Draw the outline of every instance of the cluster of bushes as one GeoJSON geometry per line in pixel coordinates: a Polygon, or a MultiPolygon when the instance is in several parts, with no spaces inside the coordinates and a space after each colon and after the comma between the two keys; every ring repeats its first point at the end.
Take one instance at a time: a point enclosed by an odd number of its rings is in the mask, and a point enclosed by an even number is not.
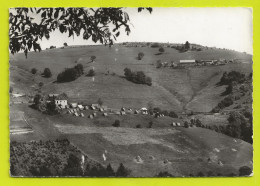
{"type": "Polygon", "coordinates": [[[159,48],[160,46],[160,44],[158,43],[153,43],[149,46],[152,48],[159,48]]]}
{"type": "MultiPolygon", "coordinates": [[[[42,76],[48,78],[52,76],[52,74],[49,68],[45,68],[42,74],[42,76]]],[[[38,70],[36,68],[32,68],[31,71],[32,74],[36,74],[38,70]]]]}
{"type": "Polygon", "coordinates": [[[186,43],[182,45],[172,46],[172,48],[174,48],[180,52],[184,52],[188,51],[191,47],[190,48],[190,44],[187,40],[186,43]]]}
{"type": "Polygon", "coordinates": [[[232,71],[228,73],[226,72],[224,72],[220,80],[217,85],[229,85],[233,83],[233,82],[242,83],[244,82],[246,78],[245,79],[245,74],[235,71],[232,71]]]}
{"type": "Polygon", "coordinates": [[[235,99],[231,96],[229,96],[225,98],[219,103],[218,104],[215,108],[213,108],[211,112],[216,113],[217,113],[222,109],[226,107],[228,107],[233,104],[233,99],[235,99]]]}
{"type": "Polygon", "coordinates": [[[149,77],[145,75],[143,71],[132,72],[129,68],[125,68],[124,71],[125,78],[129,81],[130,81],[137,84],[145,84],[151,86],[152,84],[152,79],[149,77]]]}
{"type": "MultiPolygon", "coordinates": [[[[246,166],[243,166],[239,168],[238,173],[229,173],[224,175],[221,173],[215,173],[212,171],[208,171],[205,173],[201,171],[196,174],[198,175],[191,174],[188,176],[193,177],[215,177],[215,176],[219,177],[226,176],[230,177],[241,176],[248,176],[252,173],[252,169],[250,167],[246,166]]],[[[155,174],[155,177],[175,177],[172,174],[167,171],[163,171],[159,172],[156,176],[155,174]]]]}
{"type": "Polygon", "coordinates": [[[68,68],[66,69],[62,72],[58,74],[57,78],[57,82],[68,82],[73,81],[77,79],[79,77],[84,73],[84,69],[82,64],[78,64],[72,68],[68,68]]]}
{"type": "Polygon", "coordinates": [[[93,69],[90,69],[88,72],[87,76],[91,77],[95,76],[96,73],[95,72],[93,69]]]}
{"type": "Polygon", "coordinates": [[[152,114],[150,115],[155,114],[163,114],[164,116],[168,116],[174,118],[178,118],[178,115],[173,111],[162,110],[158,107],[153,107],[155,108],[149,108],[148,110],[149,114],[152,114]]]}
{"type": "Polygon", "coordinates": [[[63,170],[62,175],[63,176],[75,176],[94,177],[126,177],[132,172],[128,169],[121,163],[120,164],[116,171],[112,168],[111,164],[108,164],[107,167],[102,166],[101,164],[97,164],[97,162],[95,165],[91,164],[87,164],[85,167],[84,172],[83,171],[80,158],[79,157],[74,155],[75,154],[70,154],[69,159],[68,157],[67,163],[63,170]]]}
{"type": "Polygon", "coordinates": [[[165,52],[164,48],[162,47],[160,47],[159,50],[160,54],[161,53],[165,52]]]}
{"type": "Polygon", "coordinates": [[[120,127],[120,121],[119,120],[115,120],[115,122],[111,125],[115,127],[120,127]]]}
{"type": "MultiPolygon", "coordinates": [[[[253,136],[252,121],[252,113],[248,111],[244,111],[242,112],[231,112],[228,118],[228,120],[229,124],[225,126],[223,125],[211,125],[213,126],[203,125],[201,122],[197,124],[197,122],[195,123],[197,127],[200,127],[209,129],[232,137],[241,139],[247,142],[252,144],[253,143],[252,134],[253,136]]],[[[188,127],[193,125],[191,123],[190,125],[187,121],[185,124],[184,122],[184,127],[188,127]]]]}
{"type": "Polygon", "coordinates": [[[204,127],[204,126],[200,120],[198,119],[192,119],[191,118],[190,123],[187,121],[184,122],[184,127],[187,128],[195,126],[198,127],[204,127]]]}
{"type": "Polygon", "coordinates": [[[10,143],[10,161],[11,165],[10,167],[11,175],[16,176],[46,176],[50,177],[55,176],[66,176],[101,177],[127,177],[132,172],[127,168],[121,163],[115,171],[112,167],[110,163],[105,167],[97,162],[92,161],[86,157],[84,163],[83,163],[81,158],[82,154],[75,146],[71,145],[67,139],[58,139],[54,141],[33,141],[29,143],[13,142],[10,143]],[[19,156],[19,161],[17,161],[17,156],[19,156]],[[43,153],[42,149],[45,149],[43,153]]]}

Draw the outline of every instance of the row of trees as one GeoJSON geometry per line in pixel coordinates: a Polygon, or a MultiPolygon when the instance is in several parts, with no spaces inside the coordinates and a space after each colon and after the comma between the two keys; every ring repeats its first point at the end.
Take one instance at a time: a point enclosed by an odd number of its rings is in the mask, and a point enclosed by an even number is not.
{"type": "Polygon", "coordinates": [[[129,81],[139,84],[145,84],[151,86],[152,84],[152,79],[149,77],[145,75],[143,71],[132,72],[131,69],[127,68],[125,68],[124,71],[125,78],[129,81]]]}
{"type": "Polygon", "coordinates": [[[184,127],[188,128],[189,127],[195,126],[209,129],[232,137],[241,139],[247,142],[252,144],[253,143],[252,134],[253,136],[252,121],[252,113],[248,111],[243,111],[245,112],[231,112],[228,118],[229,125],[206,125],[202,124],[200,120],[198,119],[192,119],[191,118],[190,123],[186,121],[184,123],[184,127]]]}
{"type": "Polygon", "coordinates": [[[243,83],[246,79],[245,74],[235,71],[230,71],[232,72],[224,72],[220,80],[220,81],[216,84],[220,86],[223,85],[229,85],[233,83],[234,82],[239,83],[243,83]]]}
{"type": "Polygon", "coordinates": [[[131,171],[128,169],[121,163],[120,164],[116,171],[112,168],[111,164],[108,164],[107,167],[103,167],[103,166],[99,164],[93,165],[87,164],[83,169],[82,166],[81,161],[79,157],[73,154],[70,154],[66,165],[63,170],[62,175],[63,176],[76,176],[95,177],[127,177],[130,173],[131,171]]]}
{"type": "Polygon", "coordinates": [[[62,72],[58,74],[57,78],[57,82],[68,82],[73,81],[77,79],[79,77],[84,73],[84,69],[82,64],[78,64],[72,68],[68,68],[66,69],[62,72]]]}

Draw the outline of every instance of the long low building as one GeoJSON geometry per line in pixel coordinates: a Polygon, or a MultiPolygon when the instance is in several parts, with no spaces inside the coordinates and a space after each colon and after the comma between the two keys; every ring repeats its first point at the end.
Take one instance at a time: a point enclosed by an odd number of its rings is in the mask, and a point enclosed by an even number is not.
{"type": "Polygon", "coordinates": [[[197,61],[194,59],[190,59],[192,60],[180,60],[180,64],[193,64],[197,61]]]}

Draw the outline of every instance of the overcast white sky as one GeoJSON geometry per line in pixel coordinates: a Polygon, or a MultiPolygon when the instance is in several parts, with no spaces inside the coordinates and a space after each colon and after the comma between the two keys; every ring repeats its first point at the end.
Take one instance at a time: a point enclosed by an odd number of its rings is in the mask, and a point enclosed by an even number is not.
{"type": "MultiPolygon", "coordinates": [[[[253,54],[252,44],[253,46],[252,35],[252,10],[249,8],[153,8],[152,15],[147,11],[139,13],[137,12],[137,8],[126,8],[130,18],[130,20],[133,25],[129,36],[122,32],[117,42],[133,41],[159,42],[182,43],[186,41],[211,47],[226,48],[248,53],[253,54]]],[[[65,41],[70,45],[79,45],[94,44],[89,40],[87,41],[82,39],[82,36],[79,37],[69,38],[67,34],[61,34],[57,31],[50,34],[51,38],[48,40],[42,40],[41,45],[43,49],[51,45],[62,46],[65,41]]]]}

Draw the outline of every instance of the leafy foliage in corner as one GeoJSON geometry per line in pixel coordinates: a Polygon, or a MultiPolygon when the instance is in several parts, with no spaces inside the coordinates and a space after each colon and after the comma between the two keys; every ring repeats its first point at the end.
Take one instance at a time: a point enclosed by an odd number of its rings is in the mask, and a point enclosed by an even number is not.
{"type": "MultiPolygon", "coordinates": [[[[58,30],[62,33],[68,33],[70,37],[75,35],[80,36],[80,33],[83,33],[82,37],[86,40],[91,39],[94,43],[99,42],[106,45],[112,45],[114,41],[120,34],[120,29],[123,27],[128,36],[130,32],[130,22],[129,15],[124,10],[124,8],[16,8],[10,9],[9,18],[9,49],[12,54],[17,53],[20,51],[24,51],[26,58],[28,53],[32,49],[35,51],[41,51],[41,47],[38,41],[44,38],[49,39],[51,32],[58,30]],[[41,19],[39,20],[34,19],[36,14],[41,19]]],[[[151,13],[153,8],[138,8],[138,13],[145,9],[151,13]]]]}

